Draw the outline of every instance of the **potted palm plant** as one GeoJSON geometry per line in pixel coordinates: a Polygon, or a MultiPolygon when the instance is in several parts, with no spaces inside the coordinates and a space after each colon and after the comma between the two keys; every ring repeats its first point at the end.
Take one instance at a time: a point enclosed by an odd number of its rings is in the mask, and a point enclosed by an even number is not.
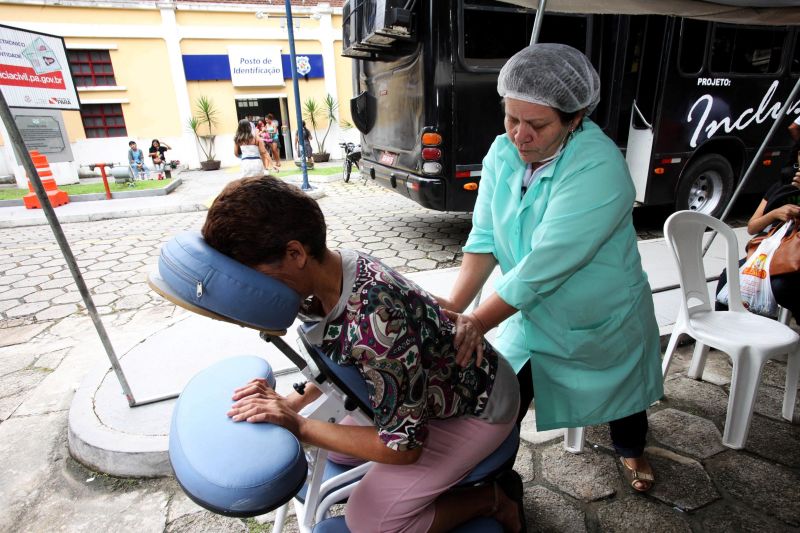
{"type": "Polygon", "coordinates": [[[200,162],[201,166],[204,170],[216,170],[220,168],[221,162],[215,159],[215,139],[214,128],[217,124],[218,111],[211,99],[205,96],[199,96],[195,103],[195,114],[188,121],[188,126],[194,134],[200,148],[206,160],[200,162]],[[201,134],[201,128],[205,124],[207,134],[201,134]]]}
{"type": "Polygon", "coordinates": [[[334,98],[329,94],[327,94],[321,105],[313,98],[308,98],[303,105],[303,117],[313,130],[318,150],[313,155],[314,162],[328,162],[330,155],[325,148],[325,143],[328,135],[333,125],[337,122],[336,113],[338,109],[338,104],[334,98]],[[318,133],[317,128],[327,121],[327,126],[321,139],[318,133]]]}

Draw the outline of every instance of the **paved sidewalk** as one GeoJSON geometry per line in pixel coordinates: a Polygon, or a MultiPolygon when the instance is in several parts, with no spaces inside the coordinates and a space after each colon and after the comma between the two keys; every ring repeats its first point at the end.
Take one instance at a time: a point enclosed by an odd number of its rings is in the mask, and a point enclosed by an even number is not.
{"type": "MultiPolygon", "coordinates": [[[[82,466],[67,454],[68,433],[78,428],[67,420],[81,410],[105,428],[122,427],[128,448],[163,439],[172,402],[133,409],[127,408],[95,332],[78,301],[46,227],[0,230],[0,503],[0,531],[267,531],[259,522],[217,517],[192,504],[171,478],[123,478],[105,475],[82,466]]],[[[586,453],[574,456],[563,451],[560,432],[536,433],[532,416],[526,418],[517,466],[525,481],[526,510],[531,531],[797,531],[800,524],[800,427],[780,419],[785,364],[769,362],[763,377],[747,449],[738,452],[720,446],[731,370],[726,357],[712,351],[703,382],[685,378],[691,346],[683,349],[666,382],[666,399],[651,409],[650,456],[656,468],[659,483],[650,495],[638,495],[624,485],[604,427],[588,429],[586,453]]],[[[140,397],[169,393],[211,357],[257,353],[273,359],[275,368],[288,369],[253,332],[189,315],[153,295],[144,282],[146,272],[152,267],[161,242],[179,230],[199,227],[203,213],[174,213],[170,215],[67,224],[66,231],[134,389],[140,397]]],[[[468,216],[428,212],[394,194],[368,184],[330,182],[320,202],[328,218],[331,245],[367,249],[439,293],[460,261],[458,250],[469,228],[468,216]]],[[[643,261],[653,286],[666,286],[677,281],[662,240],[640,242],[643,261]]],[[[185,202],[207,202],[236,172],[183,174],[187,188],[176,191],[185,202]]],[[[655,299],[659,321],[665,334],[674,316],[675,294],[661,293],[655,299]]],[[[719,268],[719,252],[711,250],[709,272],[719,268]]],[[[163,468],[158,459],[143,466],[163,468]]],[[[164,453],[155,446],[148,453],[164,453]]]]}

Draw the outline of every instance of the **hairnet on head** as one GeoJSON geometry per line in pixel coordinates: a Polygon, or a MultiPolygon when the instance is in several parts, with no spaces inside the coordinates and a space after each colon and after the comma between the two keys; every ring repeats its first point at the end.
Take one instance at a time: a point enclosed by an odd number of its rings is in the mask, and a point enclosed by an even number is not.
{"type": "Polygon", "coordinates": [[[498,92],[500,96],[548,106],[570,113],[586,108],[588,114],[596,107],[600,99],[600,80],[598,74],[587,57],[575,48],[563,44],[549,43],[539,43],[528,46],[512,56],[500,71],[498,82],[498,92]]]}

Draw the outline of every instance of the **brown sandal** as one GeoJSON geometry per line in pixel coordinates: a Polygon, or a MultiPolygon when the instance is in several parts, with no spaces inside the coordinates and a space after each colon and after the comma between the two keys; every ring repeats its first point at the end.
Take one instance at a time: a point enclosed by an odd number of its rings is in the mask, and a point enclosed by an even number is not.
{"type": "Polygon", "coordinates": [[[632,488],[638,492],[648,492],[652,487],[655,480],[654,475],[635,470],[628,465],[624,457],[619,457],[623,466],[623,475],[625,479],[630,485],[632,488]]]}

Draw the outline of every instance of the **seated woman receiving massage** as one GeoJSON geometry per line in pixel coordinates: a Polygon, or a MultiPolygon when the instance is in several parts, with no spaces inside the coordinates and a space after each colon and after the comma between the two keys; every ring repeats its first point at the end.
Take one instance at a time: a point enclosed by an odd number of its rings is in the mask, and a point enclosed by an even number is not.
{"type": "Polygon", "coordinates": [[[420,531],[447,531],[477,516],[493,516],[510,532],[523,529],[521,504],[508,496],[520,497],[521,481],[513,471],[493,484],[449,490],[504,441],[515,423],[519,399],[517,379],[509,364],[486,343],[464,361],[457,361],[453,324],[429,294],[376,259],[356,251],[327,249],[325,222],[318,204],[297,188],[271,177],[248,177],[230,183],[214,201],[202,231],[208,244],[230,257],[286,284],[306,299],[302,315],[319,317],[306,337],[339,364],[356,366],[366,381],[375,426],[338,425],[302,417],[298,412],[321,394],[309,383],[304,394],[281,396],[257,378],[235,391],[229,416],[236,421],[276,423],[288,429],[303,442],[343,455],[375,462],[349,499],[345,520],[351,532],[420,531]]]}

